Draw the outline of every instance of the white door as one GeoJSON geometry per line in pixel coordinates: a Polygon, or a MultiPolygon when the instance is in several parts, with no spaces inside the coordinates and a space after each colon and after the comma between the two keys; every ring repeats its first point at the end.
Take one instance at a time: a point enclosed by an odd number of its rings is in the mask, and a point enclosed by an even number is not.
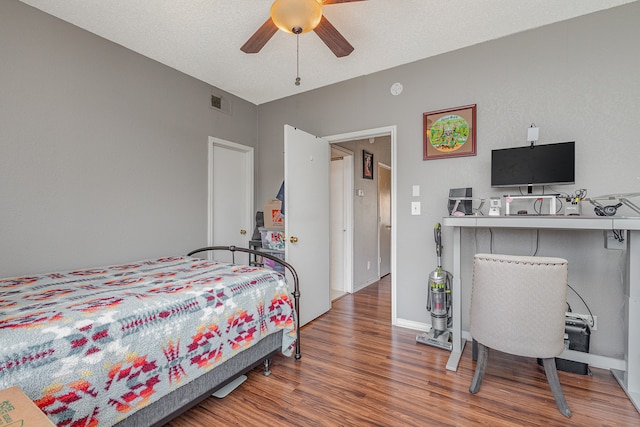
{"type": "MultiPolygon", "coordinates": [[[[210,137],[209,147],[209,230],[208,245],[236,246],[247,247],[253,231],[253,148],[246,146],[210,137]]],[[[231,254],[224,252],[215,252],[215,259],[222,261],[231,261],[231,254]]],[[[235,262],[244,263],[248,261],[247,254],[237,254],[235,262]]]]}
{"type": "Polygon", "coordinates": [[[284,129],[285,225],[286,244],[285,253],[287,262],[293,265],[299,275],[300,285],[300,326],[305,324],[326,312],[331,308],[329,280],[330,282],[329,191],[330,147],[327,141],[286,125],[284,129]]]}
{"type": "Polygon", "coordinates": [[[336,145],[331,145],[330,192],[330,242],[331,250],[330,255],[331,287],[331,296],[332,300],[347,293],[353,293],[353,198],[354,190],[353,153],[336,145]]]}
{"type": "Polygon", "coordinates": [[[379,276],[383,277],[391,272],[391,170],[389,166],[378,163],[378,190],[379,212],[379,276]]]}

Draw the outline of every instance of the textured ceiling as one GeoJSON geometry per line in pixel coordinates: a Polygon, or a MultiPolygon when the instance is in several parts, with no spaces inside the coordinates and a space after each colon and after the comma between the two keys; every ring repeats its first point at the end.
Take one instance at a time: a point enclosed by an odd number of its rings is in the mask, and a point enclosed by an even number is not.
{"type": "Polygon", "coordinates": [[[259,53],[250,55],[239,51],[242,45],[268,17],[272,0],[20,0],[25,3],[253,103],[259,104],[382,70],[540,26],[639,0],[371,0],[323,6],[323,13],[356,49],[349,57],[336,58],[313,31],[300,35],[299,44],[301,86],[295,86],[296,68],[296,36],[278,31],[259,53]]]}

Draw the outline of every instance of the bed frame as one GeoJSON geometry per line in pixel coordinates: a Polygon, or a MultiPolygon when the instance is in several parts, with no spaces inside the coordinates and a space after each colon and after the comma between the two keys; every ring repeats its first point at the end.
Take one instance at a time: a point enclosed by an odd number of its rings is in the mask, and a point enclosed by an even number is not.
{"type": "MultiPolygon", "coordinates": [[[[281,351],[282,339],[282,330],[264,338],[253,346],[245,350],[203,375],[187,383],[150,405],[138,411],[116,424],[115,427],[129,427],[150,426],[159,427],[211,396],[215,392],[260,364],[264,364],[264,376],[270,375],[270,358],[281,351]]],[[[256,250],[232,246],[210,246],[191,251],[186,255],[191,256],[204,252],[217,251],[230,251],[232,255],[232,262],[235,262],[235,252],[243,252],[248,254],[273,260],[286,268],[292,274],[294,285],[293,293],[295,306],[296,319],[299,319],[299,299],[300,295],[298,275],[294,268],[286,262],[272,255],[256,250]]],[[[299,326],[296,330],[296,343],[295,358],[300,360],[300,331],[299,326]]]]}

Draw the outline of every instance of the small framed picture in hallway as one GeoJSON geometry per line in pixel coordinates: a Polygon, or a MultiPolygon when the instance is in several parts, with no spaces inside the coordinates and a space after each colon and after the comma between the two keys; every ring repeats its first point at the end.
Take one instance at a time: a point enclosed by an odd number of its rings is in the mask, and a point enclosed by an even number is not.
{"type": "Polygon", "coordinates": [[[373,179],[373,154],[364,150],[363,151],[363,178],[366,179],[373,179]]]}

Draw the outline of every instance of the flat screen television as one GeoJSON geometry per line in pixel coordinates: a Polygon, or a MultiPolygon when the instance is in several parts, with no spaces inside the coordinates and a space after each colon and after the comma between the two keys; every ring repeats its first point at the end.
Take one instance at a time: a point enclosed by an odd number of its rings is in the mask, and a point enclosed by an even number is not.
{"type": "Polygon", "coordinates": [[[514,187],[527,186],[530,194],[534,185],[539,186],[561,184],[575,184],[575,141],[559,143],[492,150],[491,169],[491,187],[514,187]]]}

